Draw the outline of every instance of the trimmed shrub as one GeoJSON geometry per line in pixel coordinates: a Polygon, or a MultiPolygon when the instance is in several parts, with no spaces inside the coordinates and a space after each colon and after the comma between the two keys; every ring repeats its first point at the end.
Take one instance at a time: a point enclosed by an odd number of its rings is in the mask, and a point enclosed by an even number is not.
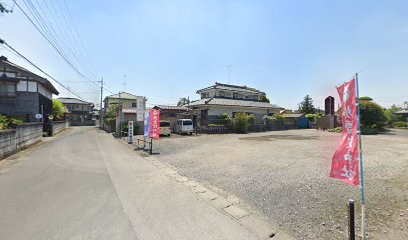
{"type": "Polygon", "coordinates": [[[328,129],[328,132],[332,132],[341,133],[342,131],[342,127],[338,127],[334,128],[328,129]]]}
{"type": "Polygon", "coordinates": [[[236,113],[234,117],[234,132],[237,133],[243,133],[243,134],[248,132],[248,127],[250,123],[250,118],[248,114],[246,113],[236,113]]]}
{"type": "Polygon", "coordinates": [[[397,121],[399,122],[394,122],[393,125],[394,128],[408,128],[408,124],[407,122],[397,121]]]}

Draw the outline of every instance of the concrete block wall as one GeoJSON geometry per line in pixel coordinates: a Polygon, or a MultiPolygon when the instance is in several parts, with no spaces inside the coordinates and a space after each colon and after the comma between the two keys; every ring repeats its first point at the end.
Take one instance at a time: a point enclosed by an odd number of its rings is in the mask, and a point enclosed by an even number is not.
{"type": "Polygon", "coordinates": [[[52,122],[52,131],[53,135],[54,135],[68,128],[69,126],[68,122],[62,121],[58,121],[56,122],[52,122]]]}
{"type": "Polygon", "coordinates": [[[42,137],[43,131],[43,127],[42,123],[26,123],[22,124],[19,124],[16,129],[6,130],[0,130],[0,159],[2,159],[17,152],[30,146],[40,141],[42,137]]]}

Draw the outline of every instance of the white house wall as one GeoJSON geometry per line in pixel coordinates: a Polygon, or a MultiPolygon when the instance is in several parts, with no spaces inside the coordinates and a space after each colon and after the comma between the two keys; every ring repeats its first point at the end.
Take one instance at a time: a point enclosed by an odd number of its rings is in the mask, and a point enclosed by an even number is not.
{"type": "Polygon", "coordinates": [[[222,114],[227,113],[229,117],[232,117],[234,111],[235,112],[247,112],[252,113],[255,115],[256,119],[262,119],[263,117],[264,116],[269,114],[270,113],[275,113],[278,111],[276,110],[259,108],[241,107],[220,106],[219,106],[209,106],[208,109],[208,113],[209,117],[212,116],[218,116],[222,114]]]}

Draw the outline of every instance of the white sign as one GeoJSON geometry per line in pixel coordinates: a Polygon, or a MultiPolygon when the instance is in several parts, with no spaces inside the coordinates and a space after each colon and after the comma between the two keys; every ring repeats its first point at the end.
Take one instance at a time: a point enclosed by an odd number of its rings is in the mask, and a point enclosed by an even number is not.
{"type": "Polygon", "coordinates": [[[138,122],[144,121],[145,104],[145,102],[144,98],[139,98],[137,104],[137,115],[136,117],[138,122]]]}
{"type": "Polygon", "coordinates": [[[41,115],[43,114],[38,113],[35,115],[35,118],[39,120],[40,118],[41,120],[43,116],[41,115]]]}
{"type": "Polygon", "coordinates": [[[54,116],[53,118],[53,115],[49,115],[48,118],[49,120],[53,120],[54,116]]]}
{"type": "Polygon", "coordinates": [[[133,124],[133,121],[129,121],[128,124],[128,143],[133,143],[133,126],[134,128],[133,124]]]}

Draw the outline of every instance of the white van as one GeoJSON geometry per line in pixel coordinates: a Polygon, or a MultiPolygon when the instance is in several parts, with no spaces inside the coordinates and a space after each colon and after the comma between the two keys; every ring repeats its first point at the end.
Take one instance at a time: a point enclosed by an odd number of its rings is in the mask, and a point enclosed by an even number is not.
{"type": "Polygon", "coordinates": [[[178,119],[175,124],[174,131],[175,133],[184,134],[182,133],[187,133],[191,135],[192,134],[194,130],[193,125],[193,121],[190,119],[178,119]]]}
{"type": "Polygon", "coordinates": [[[170,136],[171,132],[170,126],[170,122],[168,121],[160,121],[160,135],[165,135],[170,136]]]}

